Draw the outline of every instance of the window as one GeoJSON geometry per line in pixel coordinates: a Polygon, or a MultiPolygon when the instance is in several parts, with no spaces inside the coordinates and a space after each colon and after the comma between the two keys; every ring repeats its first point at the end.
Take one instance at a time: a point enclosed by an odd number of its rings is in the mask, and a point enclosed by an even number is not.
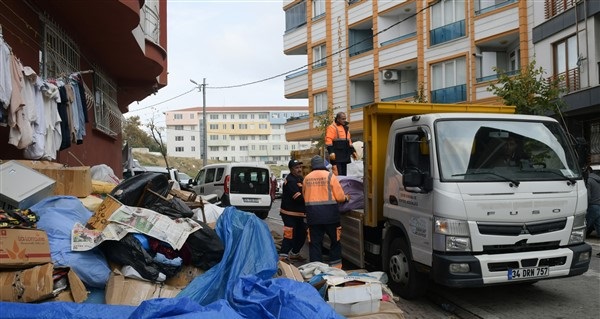
{"type": "Polygon", "coordinates": [[[267,124],[259,124],[259,129],[267,129],[267,124]]]}
{"type": "Polygon", "coordinates": [[[442,0],[432,7],[431,20],[430,43],[432,45],[443,43],[461,37],[465,36],[466,32],[465,27],[465,2],[460,0],[442,0]]]}
{"type": "Polygon", "coordinates": [[[94,113],[95,117],[94,122],[94,128],[110,136],[116,136],[121,130],[120,120],[122,116],[122,114],[118,108],[117,99],[117,87],[115,82],[107,76],[104,73],[99,67],[95,67],[94,78],[95,87],[94,94],[94,113]]]}
{"type": "Polygon", "coordinates": [[[247,129],[248,127],[248,125],[246,124],[238,124],[239,129],[247,129]]]}
{"type": "Polygon", "coordinates": [[[195,152],[196,151],[195,146],[192,146],[191,148],[191,152],[195,152]]]}
{"type": "Polygon", "coordinates": [[[315,19],[319,18],[323,15],[325,14],[325,0],[313,0],[313,19],[315,19]]]}
{"type": "Polygon", "coordinates": [[[211,130],[218,130],[218,124],[210,124],[209,127],[211,130]]]}
{"type": "Polygon", "coordinates": [[[183,119],[183,114],[181,114],[175,113],[173,117],[174,119],[179,120],[183,119]]]}
{"type": "Polygon", "coordinates": [[[426,134],[421,131],[416,131],[414,132],[406,132],[396,135],[395,140],[394,165],[397,170],[403,174],[406,170],[416,169],[425,174],[428,175],[430,171],[430,159],[429,144],[426,138],[426,134]]]}
{"type": "Polygon", "coordinates": [[[327,61],[326,60],[327,53],[326,50],[326,46],[327,45],[324,44],[313,47],[313,68],[317,68],[325,66],[327,61]]]}
{"type": "Polygon", "coordinates": [[[232,146],[231,147],[231,151],[235,151],[236,150],[236,146],[234,145],[232,146]]]}
{"type": "Polygon", "coordinates": [[[248,118],[247,114],[240,114],[239,117],[239,119],[247,119],[248,118]]]}
{"type": "Polygon", "coordinates": [[[268,115],[264,113],[260,113],[262,114],[259,114],[259,119],[267,119],[268,117],[268,115]]]}
{"type": "Polygon", "coordinates": [[[184,126],[182,125],[175,125],[174,128],[174,130],[183,130],[184,126]]]}
{"type": "Polygon", "coordinates": [[[556,43],[553,45],[554,55],[554,74],[552,78],[561,80],[560,87],[567,92],[571,92],[579,89],[580,85],[579,77],[580,77],[578,64],[579,60],[576,35],[573,35],[556,43]]]}
{"type": "Polygon", "coordinates": [[[264,135],[260,135],[259,138],[259,140],[268,140],[268,136],[264,135]]]}
{"type": "Polygon", "coordinates": [[[217,152],[219,151],[219,147],[217,146],[210,146],[209,149],[211,152],[217,152]]]}
{"type": "Polygon", "coordinates": [[[184,139],[184,137],[182,136],[175,136],[175,141],[183,141],[184,139]]]}
{"type": "Polygon", "coordinates": [[[241,140],[248,140],[248,136],[244,135],[242,135],[238,138],[241,140]]]}
{"type": "Polygon", "coordinates": [[[306,24],[306,3],[307,2],[303,1],[298,4],[285,11],[285,32],[289,31],[306,24]]]}
{"type": "Polygon", "coordinates": [[[195,117],[195,114],[191,113],[190,114],[189,118],[192,119],[196,118],[195,117]]]}
{"type": "Polygon", "coordinates": [[[222,140],[227,140],[227,135],[222,135],[222,140]]]}
{"type": "Polygon", "coordinates": [[[325,113],[327,109],[327,94],[328,93],[324,92],[323,93],[319,93],[314,95],[313,100],[314,98],[314,114],[317,115],[325,113]]]}
{"type": "Polygon", "coordinates": [[[251,114],[250,117],[250,119],[255,119],[255,114],[251,114]]]}
{"type": "Polygon", "coordinates": [[[259,148],[259,150],[264,151],[268,150],[267,149],[267,145],[260,145],[259,148]]]}
{"type": "Polygon", "coordinates": [[[211,141],[215,141],[218,140],[218,135],[209,135],[209,137],[211,141]]]}
{"type": "Polygon", "coordinates": [[[193,141],[195,141],[195,135],[191,135],[193,136],[190,136],[190,140],[193,141]]]}
{"type": "Polygon", "coordinates": [[[281,145],[273,145],[273,150],[276,151],[281,150],[281,145]]]}
{"type": "Polygon", "coordinates": [[[248,151],[248,146],[240,146],[240,151],[248,151]]]}
{"type": "Polygon", "coordinates": [[[431,94],[433,103],[452,103],[466,100],[466,62],[465,58],[460,58],[431,65],[432,86],[432,90],[431,94]]]}
{"type": "Polygon", "coordinates": [[[218,120],[218,114],[210,114],[209,117],[209,119],[214,120],[218,120]]]}
{"type": "Polygon", "coordinates": [[[175,152],[184,152],[184,147],[175,147],[175,152]]]}
{"type": "Polygon", "coordinates": [[[475,14],[477,15],[489,12],[494,10],[516,2],[516,0],[476,0],[474,6],[475,4],[475,14]]]}

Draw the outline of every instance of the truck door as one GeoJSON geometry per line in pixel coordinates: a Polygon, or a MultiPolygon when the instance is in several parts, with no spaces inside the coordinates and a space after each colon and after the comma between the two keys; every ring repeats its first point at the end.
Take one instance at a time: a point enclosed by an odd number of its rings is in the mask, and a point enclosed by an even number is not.
{"type": "Polygon", "coordinates": [[[386,190],[384,194],[384,213],[387,217],[400,222],[404,228],[409,238],[413,260],[427,265],[431,265],[432,229],[432,201],[433,197],[431,191],[432,177],[432,157],[428,135],[422,130],[397,132],[394,138],[392,147],[393,151],[390,156],[386,170],[386,190]]]}

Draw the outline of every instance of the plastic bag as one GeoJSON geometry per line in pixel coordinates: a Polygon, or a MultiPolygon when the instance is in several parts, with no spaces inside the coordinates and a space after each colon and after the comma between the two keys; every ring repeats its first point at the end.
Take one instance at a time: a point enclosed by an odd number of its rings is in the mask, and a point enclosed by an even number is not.
{"type": "Polygon", "coordinates": [[[205,223],[198,221],[202,228],[190,234],[181,250],[182,250],[182,255],[189,255],[189,263],[204,270],[208,270],[217,264],[222,260],[225,248],[221,239],[218,235],[216,231],[211,228],[205,223]]]}
{"type": "Polygon", "coordinates": [[[161,173],[146,172],[132,177],[124,181],[118,185],[109,194],[123,204],[129,206],[143,207],[146,208],[157,202],[159,198],[147,192],[143,193],[146,187],[162,196],[165,196],[169,190],[169,185],[167,177],[161,173]]]}
{"type": "Polygon", "coordinates": [[[194,212],[186,205],[184,201],[176,197],[174,197],[167,201],[163,200],[159,200],[149,206],[148,208],[154,211],[162,214],[174,219],[185,217],[186,218],[190,218],[194,216],[194,212]]]}
{"type": "Polygon", "coordinates": [[[113,169],[109,166],[105,164],[101,164],[90,167],[90,171],[91,175],[91,179],[94,180],[111,183],[116,185],[120,183],[120,179],[115,175],[113,169]]]}

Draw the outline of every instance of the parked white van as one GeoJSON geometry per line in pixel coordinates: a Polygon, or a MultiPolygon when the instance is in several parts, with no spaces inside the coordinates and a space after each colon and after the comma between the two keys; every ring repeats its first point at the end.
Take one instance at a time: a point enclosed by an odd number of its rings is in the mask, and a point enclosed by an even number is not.
{"type": "Polygon", "coordinates": [[[226,163],[210,164],[205,166],[201,169],[193,180],[190,186],[197,195],[203,195],[216,194],[222,207],[233,206],[241,210],[255,213],[259,218],[264,219],[267,217],[272,204],[272,199],[270,195],[270,171],[269,167],[261,163],[226,163]]]}

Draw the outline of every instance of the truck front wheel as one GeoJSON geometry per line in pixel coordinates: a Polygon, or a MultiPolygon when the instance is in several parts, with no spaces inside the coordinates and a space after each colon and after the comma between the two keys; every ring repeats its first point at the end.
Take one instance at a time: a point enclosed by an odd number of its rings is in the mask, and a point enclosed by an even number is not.
{"type": "Polygon", "coordinates": [[[388,268],[389,280],[388,284],[394,293],[405,299],[415,299],[425,294],[428,282],[426,275],[417,271],[409,251],[406,241],[402,238],[395,238],[390,244],[388,264],[388,268]]]}

